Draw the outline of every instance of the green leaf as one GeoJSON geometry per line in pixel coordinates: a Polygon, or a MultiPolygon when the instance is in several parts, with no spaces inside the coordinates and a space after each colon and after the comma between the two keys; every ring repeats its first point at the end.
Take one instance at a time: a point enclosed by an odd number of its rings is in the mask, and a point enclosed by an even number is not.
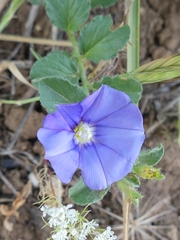
{"type": "Polygon", "coordinates": [[[82,88],[76,85],[73,85],[68,81],[62,78],[52,77],[47,78],[38,80],[33,80],[32,82],[39,91],[41,104],[46,108],[47,112],[51,113],[55,111],[56,109],[56,105],[63,103],[72,103],[81,101],[86,97],[87,97],[82,88]]]}
{"type": "Polygon", "coordinates": [[[117,182],[118,187],[122,190],[121,191],[127,196],[125,197],[128,197],[133,204],[138,205],[139,203],[139,199],[141,199],[143,197],[138,191],[134,189],[130,183],[125,179],[123,179],[117,182]]]}
{"type": "Polygon", "coordinates": [[[160,144],[159,146],[151,150],[143,151],[142,150],[139,156],[134,165],[134,167],[145,166],[153,166],[157,164],[162,158],[164,154],[164,149],[162,145],[160,144]]]}
{"type": "Polygon", "coordinates": [[[72,201],[77,204],[81,205],[85,205],[94,203],[102,199],[108,191],[109,190],[109,186],[107,189],[99,191],[95,191],[88,188],[84,183],[82,178],[80,178],[80,181],[74,186],[69,189],[69,196],[72,201]]]}
{"type": "Polygon", "coordinates": [[[35,5],[44,5],[45,7],[46,0],[29,0],[29,2],[35,5]]]}
{"type": "Polygon", "coordinates": [[[129,173],[125,178],[129,183],[135,187],[139,187],[140,185],[140,181],[138,177],[132,173],[129,173]]]}
{"type": "Polygon", "coordinates": [[[144,179],[159,180],[160,180],[165,178],[163,174],[161,174],[160,169],[155,168],[150,166],[140,166],[138,167],[134,167],[133,170],[138,176],[144,179]]]}
{"type": "Polygon", "coordinates": [[[129,27],[127,25],[117,29],[115,31],[111,31],[110,29],[113,23],[111,18],[108,14],[108,16],[96,16],[90,23],[85,25],[83,29],[80,32],[79,44],[81,52],[83,53],[83,57],[93,61],[97,63],[101,60],[108,60],[114,57],[117,53],[120,50],[124,47],[128,40],[129,39],[130,31],[129,27]]]}
{"type": "Polygon", "coordinates": [[[113,4],[119,1],[117,0],[91,0],[91,7],[94,8],[98,6],[100,6],[104,8],[108,7],[113,4]]]}
{"type": "Polygon", "coordinates": [[[142,91],[142,87],[140,83],[136,80],[132,78],[127,78],[129,79],[123,80],[121,79],[121,75],[116,75],[116,76],[112,78],[110,77],[106,77],[102,78],[99,82],[94,83],[93,87],[97,89],[103,84],[105,84],[111,87],[126,93],[130,98],[132,102],[137,103],[141,97],[142,91]]]}
{"type": "Polygon", "coordinates": [[[79,79],[77,69],[74,61],[71,60],[69,54],[66,52],[53,52],[43,58],[41,58],[37,61],[36,61],[31,70],[30,74],[32,79],[47,78],[54,77],[58,77],[62,78],[66,77],[72,84],[77,84],[79,79]]]}
{"type": "Polygon", "coordinates": [[[72,32],[79,30],[80,26],[85,22],[89,15],[90,8],[90,4],[89,0],[85,0],[81,1],[77,0],[46,0],[46,8],[47,14],[53,24],[58,27],[62,30],[67,31],[74,31],[72,32]]]}

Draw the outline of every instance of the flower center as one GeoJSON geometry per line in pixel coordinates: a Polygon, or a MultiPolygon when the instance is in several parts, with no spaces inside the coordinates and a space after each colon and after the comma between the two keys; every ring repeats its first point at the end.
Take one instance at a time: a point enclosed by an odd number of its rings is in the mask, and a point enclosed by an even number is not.
{"type": "Polygon", "coordinates": [[[82,122],[81,122],[74,128],[75,136],[75,140],[77,144],[85,144],[91,142],[91,141],[93,138],[93,127],[90,125],[86,123],[82,122]]]}

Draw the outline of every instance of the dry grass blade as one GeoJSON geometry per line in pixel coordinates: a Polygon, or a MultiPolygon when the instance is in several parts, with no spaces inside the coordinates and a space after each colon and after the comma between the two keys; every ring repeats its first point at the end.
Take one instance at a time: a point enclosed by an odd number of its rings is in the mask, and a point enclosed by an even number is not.
{"type": "Polygon", "coordinates": [[[33,44],[46,45],[55,46],[68,47],[72,47],[72,46],[71,42],[67,41],[54,40],[48,39],[37,38],[27,37],[19,36],[4,34],[0,34],[0,40],[5,41],[17,42],[33,44]]]}
{"type": "Polygon", "coordinates": [[[0,73],[6,70],[7,69],[9,69],[14,76],[20,81],[30,87],[34,89],[35,89],[35,87],[27,81],[18,69],[14,62],[10,62],[4,61],[0,64],[0,73]]]}
{"type": "Polygon", "coordinates": [[[9,62],[8,64],[8,68],[15,77],[20,81],[30,87],[35,89],[35,87],[27,81],[24,77],[20,72],[16,66],[13,62],[9,62]]]}

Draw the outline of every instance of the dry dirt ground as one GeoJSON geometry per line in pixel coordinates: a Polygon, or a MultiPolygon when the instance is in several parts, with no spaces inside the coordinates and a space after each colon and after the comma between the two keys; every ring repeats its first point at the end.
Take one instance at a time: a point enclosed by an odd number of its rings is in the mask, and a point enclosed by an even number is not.
{"type": "MultiPolygon", "coordinates": [[[[41,213],[36,205],[39,189],[34,181],[32,189],[27,180],[38,170],[42,168],[43,149],[36,137],[36,133],[46,113],[39,104],[38,103],[19,106],[3,104],[0,108],[0,202],[1,206],[0,221],[0,240],[45,240],[49,235],[50,229],[41,227],[45,224],[41,219],[41,213]],[[7,222],[6,216],[10,216],[7,222]]],[[[177,140],[178,136],[177,126],[178,114],[178,105],[180,89],[180,79],[160,84],[146,85],[140,105],[143,115],[147,138],[143,148],[148,149],[163,144],[165,148],[165,154],[159,166],[167,178],[159,182],[143,182],[140,190],[144,197],[138,208],[132,207],[131,220],[131,230],[138,232],[134,240],[163,239],[176,240],[180,239],[180,162],[180,147],[177,140]],[[149,232],[152,238],[144,234],[149,232]]],[[[180,51],[180,0],[175,0],[141,0],[141,63],[174,54],[180,51]]],[[[29,80],[29,70],[35,60],[30,51],[30,46],[42,56],[53,50],[51,46],[0,41],[0,99],[26,99],[36,95],[36,91],[27,86],[18,80],[7,66],[1,64],[6,60],[15,62],[22,75],[29,80]]],[[[7,34],[43,38],[51,38],[52,27],[42,7],[32,9],[32,5],[25,1],[3,33],[7,34]],[[29,12],[33,13],[30,18],[29,12]]],[[[92,204],[90,218],[99,219],[99,223],[103,226],[112,225],[117,235],[121,233],[122,223],[118,217],[122,215],[121,202],[121,196],[114,185],[111,191],[98,205],[92,204]]],[[[123,1],[108,10],[97,9],[92,15],[101,13],[106,14],[110,11],[117,26],[123,18],[123,1]]],[[[68,186],[60,186],[62,193],[62,200],[65,205],[70,202],[67,196],[68,186]]],[[[62,32],[57,32],[53,37],[60,39],[66,39],[66,35],[62,32]]],[[[8,2],[0,13],[1,17],[8,6],[8,2]]],[[[118,65],[115,71],[117,74],[123,67],[118,65]]],[[[125,54],[120,54],[123,58],[125,54]]]]}

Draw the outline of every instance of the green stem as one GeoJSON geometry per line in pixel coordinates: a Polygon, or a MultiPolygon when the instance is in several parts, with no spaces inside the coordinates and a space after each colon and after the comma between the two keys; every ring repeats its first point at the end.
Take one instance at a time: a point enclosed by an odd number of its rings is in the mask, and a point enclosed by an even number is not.
{"type": "MultiPolygon", "coordinates": [[[[128,24],[130,28],[131,33],[130,34],[130,38],[129,42],[130,42],[127,46],[127,72],[131,72],[139,67],[139,46],[140,22],[140,0],[134,0],[130,7],[128,22],[128,24]]],[[[128,240],[129,238],[129,216],[131,207],[131,203],[129,199],[127,198],[125,194],[123,194],[123,238],[124,240],[128,240]]],[[[125,3],[126,7],[129,3],[129,0],[125,0],[125,3]]]]}
{"type": "Polygon", "coordinates": [[[40,98],[38,95],[37,97],[29,98],[31,99],[19,100],[10,100],[0,99],[0,106],[3,104],[14,104],[19,106],[30,103],[35,102],[40,100],[40,98]]]}
{"type": "Polygon", "coordinates": [[[180,101],[178,101],[178,120],[177,124],[178,130],[178,143],[180,146],[180,101]]]}
{"type": "Polygon", "coordinates": [[[138,68],[139,66],[139,61],[140,43],[140,0],[134,0],[130,8],[129,16],[128,20],[128,24],[130,28],[131,33],[130,36],[129,43],[127,46],[127,72],[130,72],[138,68]]]}
{"type": "Polygon", "coordinates": [[[69,30],[68,34],[73,46],[74,51],[74,55],[76,56],[80,72],[80,74],[82,82],[83,88],[86,94],[89,95],[88,84],[87,82],[85,70],[82,62],[80,53],[78,47],[74,34],[70,31],[69,30]]]}

